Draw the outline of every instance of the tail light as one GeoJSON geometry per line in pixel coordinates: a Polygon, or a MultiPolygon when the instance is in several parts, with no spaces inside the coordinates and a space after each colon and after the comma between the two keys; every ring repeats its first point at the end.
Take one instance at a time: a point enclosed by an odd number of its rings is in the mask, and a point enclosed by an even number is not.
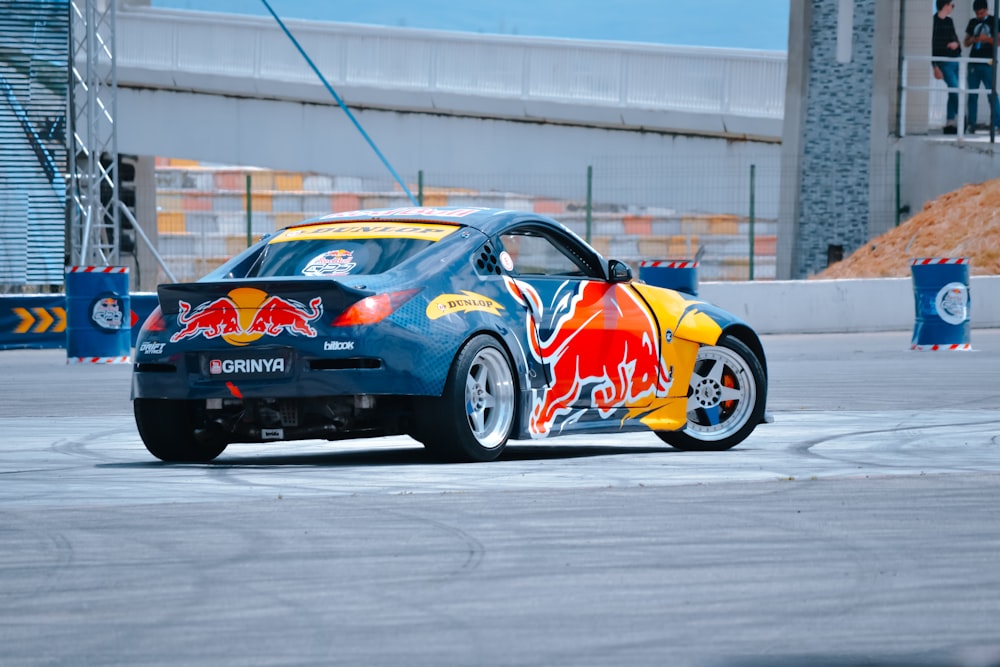
{"type": "Polygon", "coordinates": [[[374,324],[389,316],[418,293],[421,289],[412,289],[396,292],[379,294],[367,297],[353,304],[341,314],[332,322],[332,326],[354,326],[374,324]]]}
{"type": "Polygon", "coordinates": [[[158,332],[166,330],[166,323],[162,315],[161,307],[158,304],[147,317],[141,327],[141,331],[152,332],[158,332]]]}

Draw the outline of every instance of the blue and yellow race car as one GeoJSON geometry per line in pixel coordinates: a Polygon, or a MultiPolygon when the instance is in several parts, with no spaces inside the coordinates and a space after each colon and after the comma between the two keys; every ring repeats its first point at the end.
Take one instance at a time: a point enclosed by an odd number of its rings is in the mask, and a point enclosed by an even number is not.
{"type": "Polygon", "coordinates": [[[137,428],[148,450],[162,461],[210,461],[231,443],[313,439],[331,440],[409,434],[440,460],[487,461],[499,457],[510,439],[536,439],[568,434],[651,430],[672,447],[687,450],[725,450],[743,441],[765,417],[767,370],[762,344],[750,326],[729,313],[686,294],[636,281],[627,263],[605,259],[563,224],[534,213],[492,209],[416,207],[337,213],[285,228],[264,238],[195,283],[160,285],[157,307],[143,325],[136,342],[132,395],[137,428]]]}

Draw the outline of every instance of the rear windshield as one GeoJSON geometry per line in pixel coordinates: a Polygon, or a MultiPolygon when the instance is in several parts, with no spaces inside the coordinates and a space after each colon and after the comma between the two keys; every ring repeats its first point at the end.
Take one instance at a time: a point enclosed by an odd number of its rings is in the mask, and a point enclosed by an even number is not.
{"type": "Polygon", "coordinates": [[[328,277],[379,274],[391,269],[456,230],[458,226],[433,224],[366,223],[335,223],[288,229],[278,234],[269,242],[251,270],[250,275],[260,277],[328,277]]]}

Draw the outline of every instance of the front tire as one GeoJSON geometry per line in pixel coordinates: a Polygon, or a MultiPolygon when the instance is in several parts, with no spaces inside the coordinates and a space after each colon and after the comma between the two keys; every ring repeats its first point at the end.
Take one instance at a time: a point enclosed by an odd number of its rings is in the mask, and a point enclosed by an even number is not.
{"type": "Polygon", "coordinates": [[[166,462],[179,462],[198,463],[209,462],[218,456],[226,449],[227,443],[216,438],[196,438],[195,405],[192,401],[157,399],[138,399],[133,400],[133,408],[138,431],[148,451],[157,458],[166,462]]]}
{"type": "Polygon", "coordinates": [[[702,346],[697,356],[689,390],[687,424],[682,430],[656,433],[662,440],[678,449],[689,451],[719,451],[728,450],[746,439],[763,419],[766,401],[766,377],[761,360],[743,342],[731,335],[725,333],[714,346],[702,346]]]}
{"type": "Polygon", "coordinates": [[[494,460],[503,452],[513,429],[516,405],[517,388],[509,358],[505,351],[495,339],[487,335],[478,335],[466,343],[453,362],[441,397],[421,401],[418,405],[416,436],[431,453],[445,460],[467,462],[482,462],[494,460]]]}

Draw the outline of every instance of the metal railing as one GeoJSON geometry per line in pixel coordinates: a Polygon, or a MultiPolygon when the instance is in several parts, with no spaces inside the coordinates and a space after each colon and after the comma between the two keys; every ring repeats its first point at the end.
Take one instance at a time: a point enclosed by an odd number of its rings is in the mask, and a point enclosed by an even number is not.
{"type": "MultiPolygon", "coordinates": [[[[958,95],[957,129],[956,136],[962,138],[965,134],[965,121],[968,95],[975,95],[978,104],[978,95],[992,93],[990,88],[969,89],[967,85],[967,72],[969,64],[993,64],[991,59],[963,57],[949,58],[930,56],[910,56],[903,59],[901,67],[901,82],[899,102],[900,112],[899,137],[906,136],[906,123],[908,108],[908,93],[915,91],[926,92],[930,95],[945,93],[958,95]],[[954,62],[959,64],[959,81],[957,87],[947,87],[931,77],[929,85],[912,85],[908,83],[910,75],[911,61],[930,66],[934,62],[954,62]]],[[[935,119],[943,105],[933,105],[928,100],[928,126],[936,125],[935,119]]]]}

